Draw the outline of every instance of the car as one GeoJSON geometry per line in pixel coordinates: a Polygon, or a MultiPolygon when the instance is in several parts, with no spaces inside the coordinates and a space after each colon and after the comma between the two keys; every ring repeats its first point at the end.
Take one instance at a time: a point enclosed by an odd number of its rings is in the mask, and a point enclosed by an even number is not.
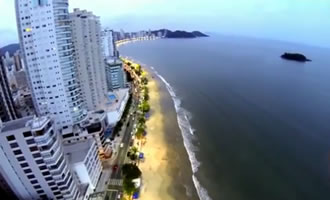
{"type": "Polygon", "coordinates": [[[124,144],[122,142],[120,145],[120,148],[123,148],[124,144]]]}
{"type": "Polygon", "coordinates": [[[115,164],[113,167],[113,171],[116,171],[118,168],[118,164],[115,164]]]}

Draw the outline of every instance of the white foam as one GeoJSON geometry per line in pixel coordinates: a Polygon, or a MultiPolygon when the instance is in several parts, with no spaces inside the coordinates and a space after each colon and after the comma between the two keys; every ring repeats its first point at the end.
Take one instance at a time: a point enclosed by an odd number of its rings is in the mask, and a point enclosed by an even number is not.
{"type": "Polygon", "coordinates": [[[200,200],[212,200],[208,193],[206,189],[202,187],[200,183],[197,179],[195,175],[195,174],[198,170],[200,163],[197,159],[195,153],[196,149],[198,148],[194,146],[192,142],[195,130],[192,127],[190,123],[190,118],[191,120],[192,116],[188,111],[181,107],[181,101],[176,95],[174,90],[168,82],[153,68],[152,68],[155,73],[164,83],[171,96],[174,103],[175,109],[177,113],[177,119],[183,138],[184,145],[188,154],[188,155],[191,165],[193,173],[192,178],[196,189],[200,200]]]}

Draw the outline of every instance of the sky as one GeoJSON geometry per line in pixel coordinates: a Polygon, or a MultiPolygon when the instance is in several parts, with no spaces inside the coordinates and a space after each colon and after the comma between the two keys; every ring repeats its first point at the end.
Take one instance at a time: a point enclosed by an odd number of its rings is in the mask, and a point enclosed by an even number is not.
{"type": "MultiPolygon", "coordinates": [[[[330,48],[330,0],[91,0],[69,0],[70,10],[74,8],[86,9],[101,17],[102,26],[119,30],[134,31],[149,29],[167,28],[172,29],[199,30],[206,32],[237,35],[288,41],[326,47],[330,48]]],[[[0,0],[0,46],[17,41],[17,36],[14,0],[0,0]]]]}

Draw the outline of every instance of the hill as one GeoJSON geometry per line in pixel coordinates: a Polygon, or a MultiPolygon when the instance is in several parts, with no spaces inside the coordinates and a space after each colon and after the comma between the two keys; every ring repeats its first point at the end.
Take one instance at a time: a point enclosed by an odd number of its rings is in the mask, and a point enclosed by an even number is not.
{"type": "Polygon", "coordinates": [[[20,47],[18,43],[12,43],[14,44],[10,44],[1,48],[0,49],[0,56],[4,55],[7,51],[11,54],[9,55],[13,55],[16,51],[20,49],[20,47]]]}

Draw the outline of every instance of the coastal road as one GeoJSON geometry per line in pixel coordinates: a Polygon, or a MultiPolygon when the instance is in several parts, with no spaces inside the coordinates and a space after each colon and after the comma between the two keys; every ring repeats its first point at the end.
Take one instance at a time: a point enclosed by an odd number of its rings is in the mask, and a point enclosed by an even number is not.
{"type": "MultiPolygon", "coordinates": [[[[123,140],[122,138],[123,147],[120,147],[119,151],[118,152],[117,157],[114,163],[115,164],[119,165],[118,169],[111,174],[110,179],[121,179],[121,168],[125,161],[129,147],[130,141],[132,136],[131,133],[133,129],[136,119],[135,115],[129,115],[128,117],[128,121],[129,125],[127,128],[127,123],[124,124],[124,125],[126,129],[124,133],[123,140]],[[133,119],[134,116],[134,121],[133,119]]],[[[129,113],[132,111],[135,111],[136,109],[135,101],[133,100],[132,104],[132,108],[129,113]]]]}

